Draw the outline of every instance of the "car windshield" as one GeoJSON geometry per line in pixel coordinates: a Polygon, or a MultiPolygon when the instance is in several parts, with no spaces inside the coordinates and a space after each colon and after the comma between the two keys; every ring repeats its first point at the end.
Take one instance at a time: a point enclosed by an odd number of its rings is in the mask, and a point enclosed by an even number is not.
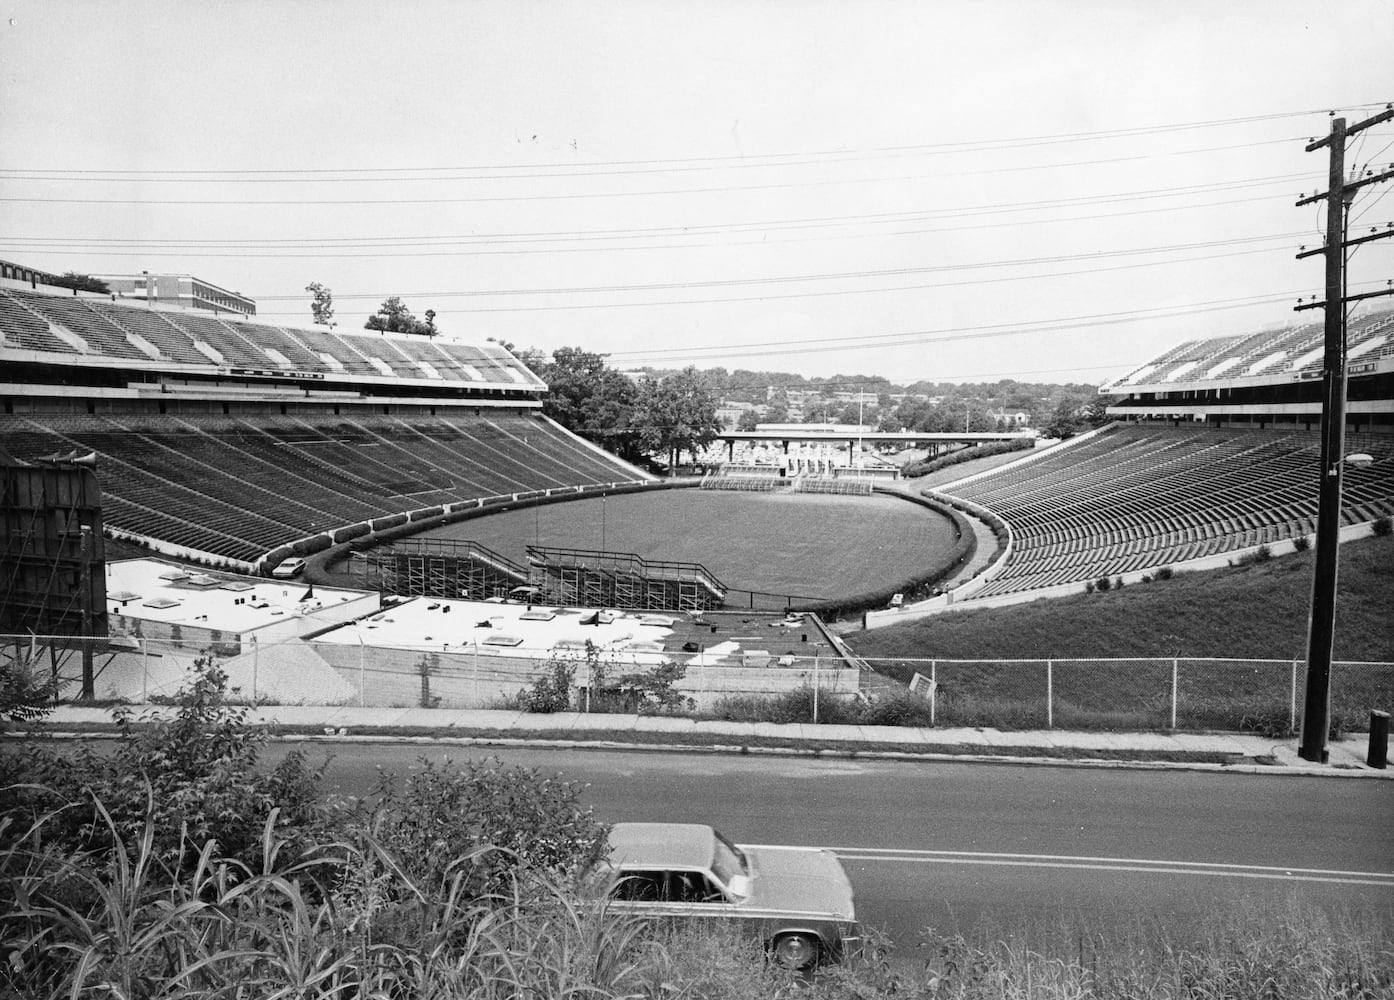
{"type": "Polygon", "coordinates": [[[715,831],[715,846],[712,870],[725,886],[730,887],[733,877],[738,875],[749,876],[745,857],[741,851],[721,834],[715,831]]]}

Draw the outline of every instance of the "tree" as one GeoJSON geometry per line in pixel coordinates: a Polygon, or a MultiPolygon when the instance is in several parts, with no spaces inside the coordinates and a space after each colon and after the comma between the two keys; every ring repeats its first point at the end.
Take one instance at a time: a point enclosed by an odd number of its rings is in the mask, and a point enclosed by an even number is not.
{"type": "Polygon", "coordinates": [[[1077,399],[1065,398],[1058,402],[1050,420],[1042,430],[1045,437],[1050,438],[1066,439],[1080,432],[1086,426],[1082,416],[1082,405],[1077,399]]]}
{"type": "Polygon", "coordinates": [[[568,429],[631,461],[639,459],[638,436],[634,426],[634,409],[638,390],[632,380],[606,366],[603,355],[572,347],[554,350],[550,363],[536,363],[534,353],[526,352],[525,362],[548,384],[549,394],[544,403],[544,413],[568,429]]]}
{"type": "Polygon", "coordinates": [[[336,325],[333,320],[334,312],[332,290],[319,282],[313,282],[306,286],[306,291],[312,294],[311,308],[314,325],[323,325],[331,328],[336,325]]]}
{"type": "Polygon", "coordinates": [[[365,329],[432,336],[436,331],[434,324],[435,312],[429,309],[426,320],[417,320],[399,296],[391,296],[382,303],[376,314],[369,317],[364,326],[365,329]]]}
{"type": "Polygon", "coordinates": [[[759,417],[756,410],[751,409],[743,411],[737,421],[736,428],[737,431],[747,432],[756,430],[759,422],[759,417]]]}
{"type": "Polygon", "coordinates": [[[102,294],[110,294],[109,285],[103,280],[87,275],[69,271],[51,282],[55,285],[76,290],[94,292],[102,294]]]}
{"type": "Polygon", "coordinates": [[[675,467],[682,451],[694,451],[709,444],[723,430],[716,415],[717,401],[702,375],[695,367],[690,366],[661,380],[647,379],[640,385],[636,416],[641,446],[650,453],[668,453],[670,470],[675,467]]]}

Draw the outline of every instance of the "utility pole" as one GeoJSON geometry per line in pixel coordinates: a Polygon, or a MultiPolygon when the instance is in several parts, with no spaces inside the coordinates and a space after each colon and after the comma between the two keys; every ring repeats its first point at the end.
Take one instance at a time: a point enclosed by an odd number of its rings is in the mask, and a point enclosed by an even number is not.
{"type": "Polygon", "coordinates": [[[1365,177],[1346,180],[1344,159],[1346,140],[1364,130],[1394,117],[1394,107],[1387,106],[1384,111],[1347,128],[1345,118],[1334,117],[1329,136],[1306,145],[1308,153],[1326,146],[1330,149],[1328,191],[1299,199],[1298,207],[1325,200],[1327,208],[1327,234],[1323,248],[1298,253],[1298,259],[1319,254],[1325,255],[1325,301],[1298,305],[1297,310],[1325,307],[1319,497],[1315,567],[1310,611],[1305,694],[1298,753],[1305,760],[1324,763],[1328,760],[1329,701],[1338,565],[1344,449],[1346,371],[1346,304],[1351,301],[1394,293],[1394,289],[1348,297],[1344,293],[1347,248],[1355,244],[1394,235],[1394,229],[1352,241],[1347,238],[1346,213],[1359,188],[1394,177],[1394,167],[1377,175],[1368,170],[1365,177]]]}

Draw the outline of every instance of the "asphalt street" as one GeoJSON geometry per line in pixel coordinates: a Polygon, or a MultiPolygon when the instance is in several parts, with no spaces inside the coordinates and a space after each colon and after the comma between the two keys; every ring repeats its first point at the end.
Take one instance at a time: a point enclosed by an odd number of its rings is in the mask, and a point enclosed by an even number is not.
{"type": "MultiPolygon", "coordinates": [[[[1241,910],[1279,915],[1296,902],[1331,911],[1372,912],[1394,925],[1394,783],[1210,772],[1091,769],[974,763],[966,764],[571,750],[493,748],[473,756],[494,756],[584,784],[586,801],[603,821],[660,820],[710,822],[738,842],[835,848],[850,872],[862,920],[887,930],[902,954],[912,953],[928,927],[944,934],[985,925],[1008,933],[1045,927],[1184,936],[1209,917],[1241,910]]],[[[470,749],[345,743],[311,749],[311,760],[331,751],[326,790],[351,795],[369,794],[380,767],[403,774],[420,757],[466,759],[470,749]]]]}

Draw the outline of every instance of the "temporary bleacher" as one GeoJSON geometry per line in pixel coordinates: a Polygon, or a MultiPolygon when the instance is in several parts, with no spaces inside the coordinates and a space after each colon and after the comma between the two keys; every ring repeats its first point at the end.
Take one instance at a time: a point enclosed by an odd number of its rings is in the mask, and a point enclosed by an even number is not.
{"type": "MultiPolygon", "coordinates": [[[[1108,429],[1094,438],[945,490],[948,494],[975,502],[1003,517],[1011,527],[1013,544],[1006,566],[974,598],[1094,580],[1311,534],[1315,528],[1319,439],[1315,433],[1132,425],[1108,429]]],[[[1370,454],[1375,461],[1367,467],[1346,469],[1343,520],[1348,525],[1394,514],[1394,439],[1387,435],[1349,435],[1348,448],[1370,454]]]]}
{"type": "Polygon", "coordinates": [[[253,416],[126,414],[0,415],[0,438],[14,458],[32,462],[57,453],[94,451],[108,527],[247,562],[290,540],[383,515],[490,496],[639,478],[637,470],[584,444],[544,418],[510,411],[452,411],[429,417],[260,414],[253,416]]]}

